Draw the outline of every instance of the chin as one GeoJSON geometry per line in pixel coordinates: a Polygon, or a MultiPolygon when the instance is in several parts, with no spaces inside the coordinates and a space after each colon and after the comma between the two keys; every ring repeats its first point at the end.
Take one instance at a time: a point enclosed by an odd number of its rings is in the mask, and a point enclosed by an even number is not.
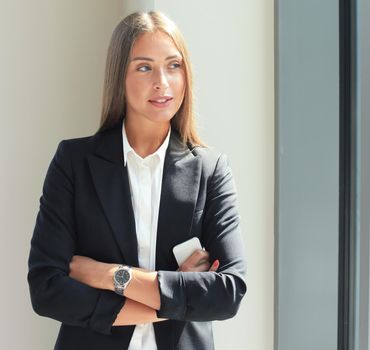
{"type": "Polygon", "coordinates": [[[175,116],[176,112],[172,113],[165,112],[167,113],[163,114],[165,113],[152,113],[146,117],[146,118],[155,123],[169,123],[174,116],[175,116]]]}

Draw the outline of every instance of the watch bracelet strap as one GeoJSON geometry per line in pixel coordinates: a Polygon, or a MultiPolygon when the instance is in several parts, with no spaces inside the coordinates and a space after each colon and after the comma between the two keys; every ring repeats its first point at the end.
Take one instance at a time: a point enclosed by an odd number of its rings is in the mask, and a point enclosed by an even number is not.
{"type": "Polygon", "coordinates": [[[116,293],[122,296],[124,295],[124,288],[120,287],[119,287],[116,285],[114,286],[115,292],[116,293]]]}

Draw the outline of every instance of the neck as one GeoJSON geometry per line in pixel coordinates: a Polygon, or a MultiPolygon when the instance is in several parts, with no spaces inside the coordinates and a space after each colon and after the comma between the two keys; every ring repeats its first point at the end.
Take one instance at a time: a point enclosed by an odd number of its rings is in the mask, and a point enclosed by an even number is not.
{"type": "Polygon", "coordinates": [[[168,133],[170,126],[170,122],[164,123],[156,123],[152,122],[146,123],[140,123],[137,119],[134,121],[126,116],[124,120],[126,134],[129,143],[134,150],[139,155],[143,158],[153,153],[161,146],[165,139],[168,133]]]}

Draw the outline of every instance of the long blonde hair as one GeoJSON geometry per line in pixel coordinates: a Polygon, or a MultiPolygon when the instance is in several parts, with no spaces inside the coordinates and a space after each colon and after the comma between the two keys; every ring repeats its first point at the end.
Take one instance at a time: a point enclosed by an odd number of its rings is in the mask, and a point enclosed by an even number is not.
{"type": "Polygon", "coordinates": [[[131,14],[119,22],[113,32],[108,49],[106,65],[100,126],[97,133],[116,126],[125,116],[126,105],[125,98],[125,78],[131,50],[138,37],[144,33],[149,32],[161,31],[168,35],[173,41],[176,47],[182,55],[185,74],[185,91],[183,101],[179,109],[175,115],[171,120],[171,128],[173,128],[179,133],[183,143],[189,143],[194,146],[207,146],[200,139],[196,132],[195,119],[193,104],[193,87],[192,70],[188,51],[185,44],[184,38],[175,23],[162,13],[157,11],[152,11],[148,12],[136,12],[131,14]]]}

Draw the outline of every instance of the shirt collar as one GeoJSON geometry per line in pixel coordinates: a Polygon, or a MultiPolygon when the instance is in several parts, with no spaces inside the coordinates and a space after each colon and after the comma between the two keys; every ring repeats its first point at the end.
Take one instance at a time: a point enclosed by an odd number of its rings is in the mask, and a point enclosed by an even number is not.
{"type": "MultiPolygon", "coordinates": [[[[135,151],[131,146],[128,141],[126,132],[125,128],[125,124],[123,121],[122,126],[122,130],[123,146],[124,166],[126,166],[127,162],[127,157],[128,153],[132,152],[136,154],[139,157],[135,151]]],[[[165,139],[159,148],[153,153],[149,156],[157,154],[159,157],[162,163],[164,162],[166,152],[169,143],[171,130],[171,125],[165,139]]]]}

